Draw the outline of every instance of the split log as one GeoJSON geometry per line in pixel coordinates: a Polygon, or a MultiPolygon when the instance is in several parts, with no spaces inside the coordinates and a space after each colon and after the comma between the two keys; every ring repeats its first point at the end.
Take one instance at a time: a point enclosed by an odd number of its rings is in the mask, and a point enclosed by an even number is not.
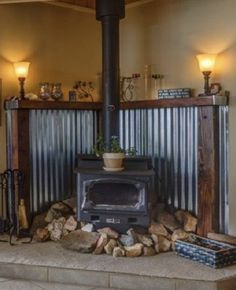
{"type": "Polygon", "coordinates": [[[170,241],[166,238],[162,236],[158,236],[158,246],[159,252],[166,252],[170,251],[171,247],[171,241],[170,241]]]}
{"type": "Polygon", "coordinates": [[[45,228],[48,224],[45,220],[45,218],[47,214],[47,212],[44,212],[44,213],[37,215],[34,217],[30,232],[31,232],[33,236],[39,227],[40,228],[42,229],[45,228]]]}
{"type": "Polygon", "coordinates": [[[99,239],[98,239],[96,247],[93,253],[94,254],[99,255],[97,254],[102,254],[103,250],[104,252],[104,247],[106,246],[108,242],[108,238],[107,234],[102,233],[99,239]]]}
{"type": "Polygon", "coordinates": [[[125,247],[126,255],[128,257],[137,257],[141,255],[142,255],[143,249],[144,248],[143,244],[139,243],[137,243],[134,245],[129,247],[125,247]]]}
{"type": "Polygon", "coordinates": [[[35,241],[36,240],[38,242],[44,242],[48,240],[49,240],[50,235],[48,229],[44,228],[38,228],[35,233],[33,237],[35,241]]]}
{"type": "Polygon", "coordinates": [[[72,209],[67,205],[62,202],[59,202],[52,205],[47,213],[46,217],[45,218],[45,222],[50,223],[55,219],[59,219],[61,217],[66,217],[74,214],[72,209]]]}
{"type": "Polygon", "coordinates": [[[156,255],[156,252],[154,248],[153,247],[149,247],[145,246],[143,249],[143,256],[152,256],[156,255]]]}
{"type": "Polygon", "coordinates": [[[175,242],[176,240],[181,239],[179,240],[184,240],[184,239],[188,238],[189,235],[190,234],[186,232],[182,229],[178,229],[174,231],[171,237],[171,240],[175,242]]]}
{"type": "Polygon", "coordinates": [[[102,233],[108,234],[107,235],[108,237],[112,239],[118,239],[119,235],[116,231],[112,230],[110,227],[106,227],[104,228],[98,229],[97,232],[102,233]]]}
{"type": "Polygon", "coordinates": [[[152,223],[149,228],[149,233],[152,234],[166,236],[168,236],[168,232],[162,224],[158,223],[152,223]]]}
{"type": "Polygon", "coordinates": [[[124,257],[125,255],[125,250],[119,247],[115,247],[113,250],[113,257],[124,257]]]}
{"type": "Polygon", "coordinates": [[[196,232],[197,226],[198,221],[196,217],[195,217],[190,213],[186,211],[180,210],[178,210],[175,214],[176,219],[178,220],[180,224],[184,226],[184,230],[187,232],[196,232]]]}
{"type": "Polygon", "coordinates": [[[149,247],[153,246],[153,241],[150,236],[146,235],[136,234],[136,235],[138,242],[143,244],[144,246],[149,247]]]}
{"type": "Polygon", "coordinates": [[[72,216],[70,216],[66,221],[64,225],[64,228],[63,229],[68,231],[70,232],[76,230],[77,226],[77,220],[72,216]]]}
{"type": "Polygon", "coordinates": [[[174,216],[165,211],[160,213],[159,214],[157,219],[159,223],[164,225],[166,228],[172,232],[179,228],[181,228],[181,226],[174,216]]]}
{"type": "Polygon", "coordinates": [[[117,241],[113,239],[111,239],[106,245],[104,248],[104,249],[106,253],[106,254],[111,255],[113,254],[113,251],[116,246],[117,248],[117,241]]]}

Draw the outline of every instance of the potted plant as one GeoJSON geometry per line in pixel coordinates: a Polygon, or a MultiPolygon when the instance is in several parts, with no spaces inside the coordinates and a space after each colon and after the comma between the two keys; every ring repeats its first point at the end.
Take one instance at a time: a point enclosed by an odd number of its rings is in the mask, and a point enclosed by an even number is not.
{"type": "Polygon", "coordinates": [[[116,136],[112,136],[111,139],[109,152],[104,152],[102,156],[104,161],[104,170],[111,171],[120,171],[124,169],[123,165],[123,161],[125,157],[125,152],[120,146],[119,140],[116,136]]]}
{"type": "Polygon", "coordinates": [[[102,136],[99,136],[93,149],[94,153],[98,156],[103,158],[104,162],[104,170],[109,171],[120,171],[124,169],[123,165],[123,161],[125,157],[125,150],[120,147],[120,145],[119,140],[117,136],[112,136],[111,139],[110,144],[110,148],[108,151],[107,147],[104,142],[102,136]]]}

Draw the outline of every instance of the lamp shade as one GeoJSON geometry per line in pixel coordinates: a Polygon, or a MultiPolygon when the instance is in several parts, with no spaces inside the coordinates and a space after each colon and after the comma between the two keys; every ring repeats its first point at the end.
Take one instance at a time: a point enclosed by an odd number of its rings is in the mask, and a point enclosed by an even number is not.
{"type": "Polygon", "coordinates": [[[14,67],[16,75],[19,78],[26,78],[28,75],[28,73],[30,62],[16,62],[18,63],[14,63],[14,67]]]}
{"type": "Polygon", "coordinates": [[[200,54],[196,56],[199,64],[200,71],[203,72],[208,71],[212,72],[214,68],[215,64],[216,54],[200,54]]]}

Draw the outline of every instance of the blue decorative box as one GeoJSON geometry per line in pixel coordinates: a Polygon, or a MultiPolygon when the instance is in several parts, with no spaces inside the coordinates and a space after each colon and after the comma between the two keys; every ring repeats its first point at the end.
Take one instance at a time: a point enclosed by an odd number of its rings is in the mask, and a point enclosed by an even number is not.
{"type": "Polygon", "coordinates": [[[202,263],[213,268],[221,268],[236,263],[236,247],[229,244],[224,243],[209,239],[205,238],[192,234],[185,240],[177,240],[175,243],[175,250],[177,254],[188,259],[202,263]]]}

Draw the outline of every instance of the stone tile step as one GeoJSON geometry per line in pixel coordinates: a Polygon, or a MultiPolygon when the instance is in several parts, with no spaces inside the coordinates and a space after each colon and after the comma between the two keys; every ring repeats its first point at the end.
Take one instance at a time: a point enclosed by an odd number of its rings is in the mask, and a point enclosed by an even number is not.
{"type": "Polygon", "coordinates": [[[116,290],[118,289],[106,288],[101,288],[86,286],[77,285],[65,284],[53,283],[45,282],[21,280],[13,280],[5,278],[0,278],[0,290],[116,290]]]}
{"type": "Polygon", "coordinates": [[[0,276],[5,277],[0,279],[0,289],[25,290],[32,289],[36,290],[43,289],[61,290],[60,289],[72,290],[76,289],[81,290],[113,290],[117,289],[122,290],[204,290],[236,290],[236,277],[230,277],[227,279],[216,281],[209,281],[193,280],[170,278],[162,278],[139,275],[121,274],[86,270],[66,269],[51,267],[32,266],[17,264],[0,264],[0,276]],[[27,281],[17,280],[14,279],[24,279],[27,281]]]}

